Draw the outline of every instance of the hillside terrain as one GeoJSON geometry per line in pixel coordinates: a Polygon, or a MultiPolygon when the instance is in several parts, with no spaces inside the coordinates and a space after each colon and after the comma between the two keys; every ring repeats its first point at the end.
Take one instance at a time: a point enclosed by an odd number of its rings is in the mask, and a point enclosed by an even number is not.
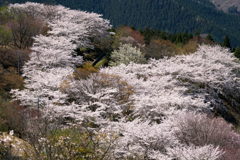
{"type": "MultiPolygon", "coordinates": [[[[240,153],[240,47],[232,49],[229,38],[225,35],[224,42],[219,44],[209,35],[185,33],[171,33],[150,29],[138,30],[130,26],[113,27],[110,21],[97,13],[71,9],[61,5],[51,5],[28,2],[21,4],[17,3],[4,6],[0,8],[0,160],[239,160],[240,153]]],[[[209,7],[207,1],[192,0],[202,6],[209,7]]]]}
{"type": "MultiPolygon", "coordinates": [[[[230,15],[223,12],[219,10],[208,0],[152,0],[150,1],[142,0],[86,0],[33,0],[31,1],[36,2],[57,4],[61,4],[65,6],[69,7],[73,9],[79,9],[102,14],[104,18],[109,19],[114,26],[125,25],[132,26],[139,29],[149,28],[161,30],[170,32],[174,33],[178,32],[201,33],[207,33],[212,34],[214,38],[218,41],[222,41],[224,36],[227,35],[229,36],[234,46],[240,45],[240,17],[235,15],[230,15]]],[[[19,3],[26,2],[26,0],[8,0],[9,3],[19,3]]],[[[223,4],[221,1],[216,1],[216,5],[223,4]]]]}
{"type": "Polygon", "coordinates": [[[227,13],[239,14],[240,10],[240,1],[238,0],[210,0],[214,3],[212,4],[215,4],[217,8],[222,10],[227,13]]]}

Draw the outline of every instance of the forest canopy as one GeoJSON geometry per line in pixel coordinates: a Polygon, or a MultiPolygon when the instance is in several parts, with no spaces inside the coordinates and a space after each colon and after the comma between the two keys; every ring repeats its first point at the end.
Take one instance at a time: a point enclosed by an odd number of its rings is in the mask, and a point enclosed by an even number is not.
{"type": "MultiPolygon", "coordinates": [[[[193,33],[209,34],[213,35],[214,39],[219,42],[223,41],[224,36],[229,36],[234,47],[239,46],[240,44],[240,33],[239,28],[240,24],[240,19],[239,15],[229,14],[217,9],[215,5],[209,0],[153,0],[149,1],[143,0],[83,0],[32,0],[33,2],[37,2],[49,4],[60,4],[69,7],[73,9],[79,9],[97,13],[102,14],[104,18],[109,19],[114,27],[125,25],[134,27],[138,29],[144,29],[149,28],[174,33],[182,32],[193,33]]],[[[24,3],[29,0],[8,0],[7,3],[24,3]]]]}

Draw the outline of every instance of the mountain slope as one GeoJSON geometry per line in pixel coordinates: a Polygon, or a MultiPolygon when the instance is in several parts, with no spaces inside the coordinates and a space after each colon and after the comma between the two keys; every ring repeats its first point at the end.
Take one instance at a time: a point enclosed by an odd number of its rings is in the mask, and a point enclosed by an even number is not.
{"type": "Polygon", "coordinates": [[[215,4],[217,8],[223,10],[224,12],[231,13],[238,13],[239,15],[240,11],[240,1],[238,0],[210,0],[214,3],[212,4],[215,4]]]}
{"type": "MultiPolygon", "coordinates": [[[[213,35],[216,40],[221,41],[226,34],[231,38],[232,42],[235,46],[240,44],[240,17],[235,15],[230,15],[216,9],[216,7],[208,0],[152,0],[150,1],[142,0],[86,0],[33,0],[36,2],[57,3],[71,8],[84,10],[91,11],[103,14],[104,18],[110,19],[111,23],[115,26],[123,25],[127,25],[142,29],[147,27],[172,32],[192,32],[209,33],[213,35]]],[[[13,3],[20,2],[25,2],[25,0],[9,0],[8,2],[13,3]]]]}

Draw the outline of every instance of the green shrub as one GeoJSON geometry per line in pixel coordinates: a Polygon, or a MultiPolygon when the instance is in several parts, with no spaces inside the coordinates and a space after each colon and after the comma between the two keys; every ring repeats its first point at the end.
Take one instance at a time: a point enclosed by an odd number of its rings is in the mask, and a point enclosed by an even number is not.
{"type": "Polygon", "coordinates": [[[239,58],[240,60],[240,47],[239,47],[237,48],[236,48],[234,53],[235,57],[239,58]]]}
{"type": "Polygon", "coordinates": [[[8,46],[12,41],[12,33],[10,29],[5,26],[0,26],[0,46],[8,46]]]}
{"type": "Polygon", "coordinates": [[[111,59],[109,63],[110,66],[116,66],[121,64],[125,64],[127,65],[132,62],[135,63],[145,63],[146,61],[142,52],[138,48],[133,46],[130,44],[124,44],[120,45],[119,49],[113,51],[111,55],[111,59]]]}
{"type": "Polygon", "coordinates": [[[47,136],[39,139],[39,142],[36,148],[39,156],[39,160],[57,159],[58,160],[98,160],[111,159],[111,154],[113,146],[114,148],[114,143],[117,137],[113,135],[102,133],[97,134],[86,129],[77,127],[75,128],[59,129],[51,131],[47,136]]]}

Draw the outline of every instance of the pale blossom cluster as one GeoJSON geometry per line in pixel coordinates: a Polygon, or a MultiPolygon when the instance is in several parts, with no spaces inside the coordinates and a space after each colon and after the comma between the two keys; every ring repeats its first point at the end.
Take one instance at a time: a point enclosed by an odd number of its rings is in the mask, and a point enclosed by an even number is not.
{"type": "MultiPolygon", "coordinates": [[[[115,154],[117,158],[123,159],[129,157],[140,159],[168,160],[178,159],[183,160],[217,160],[223,156],[224,152],[218,145],[212,144],[195,145],[189,141],[186,143],[182,142],[178,135],[178,131],[181,130],[181,124],[185,119],[198,120],[194,118],[207,118],[203,115],[193,112],[189,112],[179,111],[174,115],[170,116],[161,122],[160,124],[142,121],[138,119],[131,122],[124,123],[120,123],[118,127],[111,128],[112,130],[120,132],[123,135],[119,137],[117,142],[117,146],[115,150],[115,154]]],[[[192,124],[188,123],[185,125],[188,126],[192,124]]],[[[197,137],[197,136],[193,138],[204,138],[202,137],[197,137]]],[[[203,123],[201,125],[209,125],[203,123]]],[[[189,130],[189,134],[191,134],[191,130],[189,130]]],[[[214,130],[214,127],[210,128],[214,130]]]]}
{"type": "Polygon", "coordinates": [[[24,4],[14,4],[10,5],[10,9],[16,12],[22,12],[44,20],[48,24],[49,30],[47,35],[39,35],[35,37],[35,41],[32,48],[31,47],[32,52],[30,56],[30,60],[26,63],[23,69],[25,80],[25,89],[20,91],[18,90],[13,91],[14,97],[17,99],[21,100],[22,104],[24,105],[41,108],[46,111],[55,110],[58,112],[65,112],[65,108],[72,108],[73,106],[64,104],[67,95],[61,92],[59,88],[63,81],[73,74],[76,65],[82,64],[82,57],[77,55],[74,50],[80,47],[92,47],[90,39],[108,34],[107,31],[111,27],[109,21],[102,19],[100,15],[93,13],[89,13],[76,10],[71,10],[62,6],[52,6],[28,2],[24,4]]]}
{"type": "Polygon", "coordinates": [[[133,63],[141,63],[139,64],[146,62],[146,60],[143,53],[141,52],[139,48],[135,47],[130,44],[121,44],[119,48],[118,49],[113,51],[111,55],[111,61],[109,63],[110,66],[116,66],[121,64],[125,64],[127,65],[132,62],[133,63]]]}
{"type": "Polygon", "coordinates": [[[108,74],[114,74],[123,78],[129,85],[133,86],[135,93],[133,96],[135,101],[135,108],[134,110],[135,114],[145,119],[155,121],[160,120],[162,116],[171,115],[177,110],[189,110],[209,112],[209,111],[213,110],[220,100],[217,94],[222,92],[225,85],[231,86],[229,91],[231,95],[240,97],[239,93],[235,92],[235,90],[239,90],[240,86],[240,78],[239,73],[240,65],[238,60],[226,49],[216,46],[210,46],[204,45],[199,47],[198,51],[189,55],[184,55],[161,59],[159,60],[151,60],[146,64],[134,64],[124,65],[124,64],[114,67],[102,69],[101,72],[108,74]],[[210,92],[216,92],[215,94],[210,92]]]}
{"type": "Polygon", "coordinates": [[[74,100],[75,107],[72,108],[72,110],[68,110],[65,114],[68,117],[74,117],[75,120],[80,122],[84,120],[92,121],[97,124],[104,125],[109,125],[113,121],[122,121],[124,118],[123,112],[128,111],[131,106],[133,102],[132,98],[131,98],[133,90],[125,81],[122,81],[120,77],[113,75],[103,74],[99,73],[95,73],[91,75],[86,80],[82,79],[79,80],[73,79],[69,82],[68,80],[69,86],[64,89],[63,88],[63,92],[68,95],[67,101],[74,100]]]}
{"type": "MultiPolygon", "coordinates": [[[[192,144],[189,139],[186,143],[182,143],[179,131],[183,131],[182,125],[188,129],[184,135],[188,135],[195,128],[188,125],[196,120],[199,129],[196,134],[200,134],[201,129],[204,125],[209,125],[202,129],[203,134],[212,133],[222,135],[232,135],[231,127],[222,124],[222,122],[218,120],[211,124],[203,119],[207,119],[205,113],[210,113],[218,107],[225,108],[224,104],[219,102],[222,100],[219,93],[223,93],[224,88],[228,86],[228,94],[239,98],[240,96],[235,90],[239,90],[240,80],[239,74],[240,64],[238,60],[232,56],[228,50],[217,46],[208,46],[204,45],[199,47],[199,50],[195,54],[178,56],[159,60],[152,60],[147,64],[138,64],[120,65],[116,67],[102,69],[101,72],[107,74],[114,74],[119,76],[130,85],[133,86],[134,92],[133,96],[134,102],[133,114],[136,119],[130,122],[114,124],[111,129],[120,131],[124,136],[119,139],[119,147],[115,153],[120,156],[132,156],[140,159],[139,156],[161,160],[170,160],[174,159],[187,160],[197,159],[198,160],[218,160],[225,152],[218,147],[219,139],[227,139],[230,143],[231,136],[227,138],[215,136],[217,140],[209,144],[200,142],[205,142],[203,137],[195,135],[191,138],[199,139],[201,146],[192,144]],[[223,125],[228,131],[222,129],[223,125]],[[217,128],[220,124],[222,127],[217,128]]],[[[236,141],[239,143],[239,137],[236,141]]]]}

